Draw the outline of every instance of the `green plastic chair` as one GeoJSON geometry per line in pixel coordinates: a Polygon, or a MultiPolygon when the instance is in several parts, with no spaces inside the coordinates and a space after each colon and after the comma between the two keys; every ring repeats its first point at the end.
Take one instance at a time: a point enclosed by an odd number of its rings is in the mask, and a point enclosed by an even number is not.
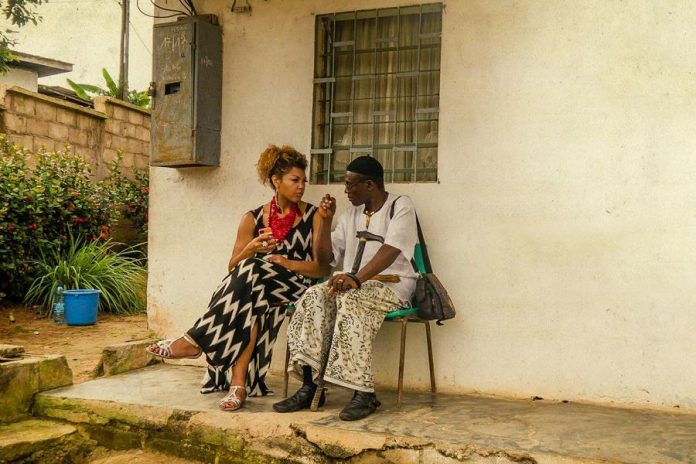
{"type": "MultiPolygon", "coordinates": [[[[395,322],[401,324],[400,352],[397,394],[397,407],[401,406],[403,391],[403,378],[405,363],[405,353],[407,326],[409,322],[421,323],[425,325],[429,365],[431,389],[431,393],[436,393],[436,385],[435,380],[431,333],[429,321],[418,318],[416,308],[412,307],[406,307],[386,313],[385,322],[395,322]]],[[[420,244],[416,244],[414,251],[414,258],[419,274],[425,274],[425,269],[422,251],[420,244]]],[[[283,392],[283,398],[287,397],[288,393],[289,374],[288,371],[290,356],[288,347],[286,345],[286,353],[283,392]]],[[[286,310],[286,315],[292,317],[295,306],[291,304],[286,310]]],[[[312,405],[312,410],[316,410],[319,396],[317,393],[312,405]]],[[[323,385],[319,385],[318,393],[323,389],[323,385]]]]}

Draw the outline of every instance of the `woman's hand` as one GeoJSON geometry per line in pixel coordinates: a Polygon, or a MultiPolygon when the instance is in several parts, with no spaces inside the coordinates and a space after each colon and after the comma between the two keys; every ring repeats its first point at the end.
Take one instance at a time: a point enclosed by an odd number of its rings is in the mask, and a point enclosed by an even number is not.
{"type": "Polygon", "coordinates": [[[336,208],[336,199],[327,194],[321,200],[317,213],[322,219],[331,220],[335,214],[336,208]]]}
{"type": "Polygon", "coordinates": [[[251,240],[245,247],[245,251],[249,252],[252,256],[257,253],[262,253],[266,254],[271,252],[276,248],[277,242],[272,233],[270,228],[265,228],[260,231],[260,235],[251,240]]]}
{"type": "Polygon", "coordinates": [[[290,260],[285,257],[285,256],[278,254],[270,254],[266,256],[265,255],[264,259],[269,262],[280,265],[290,270],[292,270],[290,267],[290,260]]]}

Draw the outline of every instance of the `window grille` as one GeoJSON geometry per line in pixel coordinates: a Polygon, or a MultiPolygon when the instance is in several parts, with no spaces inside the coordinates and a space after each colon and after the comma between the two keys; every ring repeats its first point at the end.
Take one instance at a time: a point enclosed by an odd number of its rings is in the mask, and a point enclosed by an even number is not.
{"type": "Polygon", "coordinates": [[[437,162],[442,11],[442,4],[426,4],[414,6],[338,13],[318,16],[316,22],[313,121],[311,160],[312,182],[322,184],[344,182],[346,165],[355,157],[367,154],[376,157],[385,167],[385,182],[428,182],[437,180],[437,162]]]}

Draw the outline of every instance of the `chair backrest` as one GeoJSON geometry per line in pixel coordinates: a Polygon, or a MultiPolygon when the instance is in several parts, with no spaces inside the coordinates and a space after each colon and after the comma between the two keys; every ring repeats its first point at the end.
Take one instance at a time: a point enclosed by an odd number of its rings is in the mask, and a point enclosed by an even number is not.
{"type": "Polygon", "coordinates": [[[416,264],[419,274],[425,274],[426,272],[423,255],[422,248],[420,243],[416,243],[414,251],[414,260],[416,264]]]}

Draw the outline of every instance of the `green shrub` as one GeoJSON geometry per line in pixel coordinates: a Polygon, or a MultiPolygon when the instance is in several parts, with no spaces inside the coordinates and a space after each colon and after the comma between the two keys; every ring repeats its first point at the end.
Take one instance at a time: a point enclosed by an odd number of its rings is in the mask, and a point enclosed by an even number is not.
{"type": "Polygon", "coordinates": [[[27,283],[23,280],[27,270],[26,258],[31,255],[31,244],[35,242],[34,237],[37,233],[34,218],[34,208],[26,200],[34,195],[33,184],[27,178],[27,168],[25,158],[26,152],[17,147],[9,146],[4,138],[0,136],[0,148],[3,152],[3,156],[0,162],[0,291],[11,294],[10,288],[22,287],[27,283]]]}
{"type": "Polygon", "coordinates": [[[32,173],[32,177],[37,186],[37,195],[34,202],[37,208],[43,208],[42,214],[43,234],[49,243],[66,244],[68,239],[68,229],[79,238],[108,238],[109,228],[113,219],[113,208],[108,187],[102,182],[94,182],[91,173],[91,165],[79,155],[67,148],[61,151],[39,153],[39,161],[32,173]]]}
{"type": "Polygon", "coordinates": [[[11,144],[4,135],[0,136],[0,290],[13,297],[22,296],[33,273],[31,261],[38,256],[43,247],[65,245],[68,241],[68,230],[77,237],[88,239],[107,238],[113,217],[111,201],[103,184],[92,182],[89,164],[84,159],[67,148],[61,151],[53,152],[40,151],[36,157],[36,166],[31,170],[27,164],[32,155],[29,151],[11,144]]]}
{"type": "Polygon", "coordinates": [[[131,314],[145,310],[146,276],[141,253],[132,247],[119,251],[113,248],[114,243],[109,240],[89,241],[71,238],[70,247],[54,247],[33,263],[37,270],[37,275],[26,294],[25,302],[29,304],[39,304],[50,311],[53,304],[53,297],[58,280],[62,283],[66,290],[75,289],[100,289],[100,311],[122,314],[131,314]]]}
{"type": "Polygon", "coordinates": [[[105,182],[109,187],[110,192],[112,192],[112,202],[116,205],[120,206],[120,212],[123,216],[131,221],[145,237],[147,233],[148,221],[149,189],[149,171],[145,170],[139,170],[135,172],[135,179],[131,179],[123,175],[120,169],[121,155],[120,151],[115,161],[110,165],[109,174],[105,182]]]}
{"type": "Polygon", "coordinates": [[[146,172],[137,173],[135,180],[128,179],[120,173],[120,156],[110,167],[110,173],[106,180],[97,182],[93,180],[89,163],[69,148],[54,152],[41,151],[34,154],[9,142],[5,134],[0,134],[0,290],[12,298],[22,298],[35,276],[35,266],[43,250],[67,248],[71,246],[70,233],[81,242],[106,239],[110,236],[111,226],[120,214],[124,214],[145,232],[147,225],[148,178],[146,172]],[[32,158],[37,161],[33,169],[27,165],[32,158]]]}

